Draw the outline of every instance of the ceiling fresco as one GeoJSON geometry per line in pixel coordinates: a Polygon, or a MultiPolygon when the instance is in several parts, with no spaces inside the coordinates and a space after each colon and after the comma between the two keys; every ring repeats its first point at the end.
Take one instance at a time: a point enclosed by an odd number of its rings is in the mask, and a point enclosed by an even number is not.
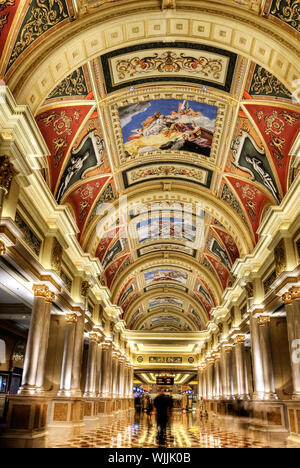
{"type": "MultiPolygon", "coordinates": [[[[280,204],[293,180],[290,151],[300,130],[300,111],[292,91],[265,67],[246,56],[232,52],[224,39],[224,47],[216,47],[212,41],[184,40],[184,33],[172,41],[159,36],[146,41],[132,40],[128,46],[113,46],[78,65],[54,85],[35,113],[36,121],[49,149],[48,164],[44,176],[57,203],[68,206],[78,227],[78,239],[84,251],[98,258],[103,270],[100,281],[110,289],[112,301],[122,308],[122,317],[129,329],[181,332],[205,329],[211,317],[211,310],[220,304],[225,290],[233,284],[232,268],[237,259],[251,252],[258,240],[260,224],[270,206],[280,204]],[[128,204],[121,209],[124,197],[128,204]]],[[[67,0],[0,0],[0,75],[8,81],[21,62],[46,40],[51,42],[61,28],[69,28],[80,17],[102,8],[111,12],[120,1],[74,2],[67,0]],[[38,27],[33,27],[33,17],[38,19],[38,27]]],[[[265,19],[283,27],[293,38],[299,31],[299,2],[294,0],[276,1],[231,0],[220,2],[216,0],[209,3],[227,5],[257,15],[263,12],[265,19]]]]}

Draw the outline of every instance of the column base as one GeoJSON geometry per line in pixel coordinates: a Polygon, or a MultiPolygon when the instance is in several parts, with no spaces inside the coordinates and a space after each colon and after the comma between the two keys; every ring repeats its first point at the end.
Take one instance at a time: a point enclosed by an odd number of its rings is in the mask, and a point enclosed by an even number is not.
{"type": "Polygon", "coordinates": [[[6,426],[0,437],[0,446],[7,448],[30,448],[45,447],[47,440],[47,420],[49,405],[49,398],[38,396],[32,396],[14,395],[8,397],[9,404],[6,422],[6,426]]]}
{"type": "Polygon", "coordinates": [[[50,411],[49,420],[49,428],[58,427],[84,427],[83,417],[84,419],[84,403],[81,398],[58,396],[52,400],[50,411]]]}
{"type": "Polygon", "coordinates": [[[98,403],[98,414],[101,414],[108,415],[112,413],[112,399],[110,398],[101,398],[99,402],[98,403]]]}
{"type": "Polygon", "coordinates": [[[98,411],[99,400],[96,398],[85,398],[84,401],[84,420],[94,421],[98,421],[98,415],[99,409],[98,411]]]}

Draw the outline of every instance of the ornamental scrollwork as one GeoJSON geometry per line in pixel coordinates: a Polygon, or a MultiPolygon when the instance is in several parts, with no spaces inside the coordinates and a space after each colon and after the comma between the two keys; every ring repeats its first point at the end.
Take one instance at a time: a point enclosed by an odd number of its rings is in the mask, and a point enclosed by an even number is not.
{"type": "Polygon", "coordinates": [[[300,0],[276,0],[274,8],[270,13],[275,16],[295,29],[300,32],[300,20],[299,22],[300,14],[300,0]]]}
{"type": "Polygon", "coordinates": [[[210,59],[204,56],[195,57],[187,56],[182,53],[178,54],[175,52],[168,51],[161,53],[156,53],[151,56],[141,58],[139,57],[135,57],[128,59],[119,60],[116,65],[119,80],[132,77],[136,74],[146,74],[155,71],[162,73],[176,73],[184,71],[190,73],[201,75],[206,78],[210,78],[216,80],[220,79],[221,74],[223,70],[223,61],[214,58],[210,59]]]}
{"type": "Polygon", "coordinates": [[[251,86],[250,92],[256,95],[269,95],[280,96],[278,95],[284,96],[291,99],[291,94],[289,90],[284,86],[282,82],[277,79],[274,75],[262,67],[257,67],[253,76],[253,80],[251,86]]]}
{"type": "Polygon", "coordinates": [[[82,74],[82,69],[77,69],[60,83],[50,94],[48,99],[69,96],[77,96],[87,94],[88,92],[83,73],[82,74]]]}
{"type": "Polygon", "coordinates": [[[51,28],[55,26],[63,20],[67,18],[68,14],[65,2],[58,0],[34,0],[31,4],[25,16],[21,31],[16,42],[8,64],[8,68],[12,65],[22,52],[34,42],[38,38],[48,31],[51,28]]]}

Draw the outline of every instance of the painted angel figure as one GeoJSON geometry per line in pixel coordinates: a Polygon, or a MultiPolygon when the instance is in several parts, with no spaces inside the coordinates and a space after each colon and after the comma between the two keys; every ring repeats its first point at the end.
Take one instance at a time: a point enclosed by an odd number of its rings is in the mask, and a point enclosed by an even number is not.
{"type": "Polygon", "coordinates": [[[74,156],[71,160],[71,165],[68,167],[66,176],[65,177],[64,181],[61,186],[57,195],[57,199],[59,202],[62,198],[68,187],[70,182],[74,175],[76,175],[82,168],[85,161],[89,156],[89,152],[86,152],[82,157],[74,158],[74,156]]]}
{"type": "Polygon", "coordinates": [[[265,171],[263,167],[261,167],[262,163],[263,162],[258,159],[254,157],[250,158],[251,157],[247,156],[246,159],[247,162],[252,165],[254,170],[258,173],[263,180],[266,186],[272,193],[275,199],[279,202],[280,202],[279,198],[278,197],[277,190],[270,175],[265,171]]]}

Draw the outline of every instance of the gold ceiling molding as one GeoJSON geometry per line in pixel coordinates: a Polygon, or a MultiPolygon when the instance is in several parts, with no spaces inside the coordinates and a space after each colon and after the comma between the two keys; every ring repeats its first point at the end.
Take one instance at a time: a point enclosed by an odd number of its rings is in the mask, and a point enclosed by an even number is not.
{"type": "Polygon", "coordinates": [[[192,19],[190,6],[186,12],[172,11],[172,17],[162,17],[160,13],[150,12],[146,15],[141,12],[131,13],[127,8],[126,15],[126,26],[117,6],[115,10],[115,19],[106,21],[100,12],[94,13],[92,19],[88,16],[70,24],[48,37],[46,41],[33,51],[8,80],[8,83],[14,92],[19,102],[26,103],[35,111],[60,81],[68,76],[71,72],[91,59],[121,46],[125,48],[127,44],[155,41],[163,36],[180,40],[189,40],[222,47],[247,56],[273,73],[292,91],[292,81],[299,76],[299,62],[296,42],[289,33],[284,31],[277,25],[268,23],[266,28],[266,19],[251,17],[245,17],[245,12],[233,15],[228,15],[228,7],[224,8],[220,5],[216,5],[216,9],[195,8],[195,1],[192,19]]]}

